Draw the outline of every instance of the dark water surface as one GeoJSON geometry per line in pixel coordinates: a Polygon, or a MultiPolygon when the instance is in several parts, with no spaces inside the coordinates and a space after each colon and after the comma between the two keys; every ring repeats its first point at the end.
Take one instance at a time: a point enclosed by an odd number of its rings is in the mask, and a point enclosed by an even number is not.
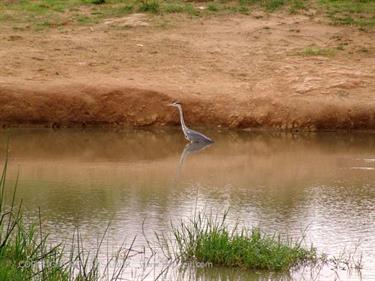
{"type": "MultiPolygon", "coordinates": [[[[259,226],[264,232],[299,238],[305,231],[307,244],[312,243],[321,251],[338,256],[343,250],[352,251],[358,246],[358,253],[362,253],[364,268],[361,273],[339,272],[340,280],[375,280],[375,133],[328,133],[301,135],[296,134],[222,131],[204,131],[217,142],[208,147],[186,146],[180,130],[84,130],[11,129],[1,131],[1,153],[4,154],[6,139],[10,136],[9,155],[10,165],[8,179],[14,181],[19,170],[20,176],[17,198],[22,198],[29,215],[36,216],[40,206],[45,227],[53,240],[70,239],[76,225],[93,247],[108,223],[112,220],[106,248],[111,249],[122,242],[142,233],[142,221],[147,235],[152,236],[154,231],[169,231],[171,221],[190,217],[197,208],[217,212],[230,208],[229,222],[239,221],[240,225],[259,226]]],[[[236,270],[199,268],[182,272],[176,269],[165,280],[272,280],[280,278],[298,280],[334,280],[337,274],[328,268],[313,276],[300,271],[285,275],[281,275],[236,270]]],[[[135,276],[134,270],[128,274],[127,279],[143,279],[135,276]]],[[[142,247],[146,242],[142,239],[136,239],[136,245],[142,247]]],[[[147,278],[153,280],[152,275],[147,278]]]]}

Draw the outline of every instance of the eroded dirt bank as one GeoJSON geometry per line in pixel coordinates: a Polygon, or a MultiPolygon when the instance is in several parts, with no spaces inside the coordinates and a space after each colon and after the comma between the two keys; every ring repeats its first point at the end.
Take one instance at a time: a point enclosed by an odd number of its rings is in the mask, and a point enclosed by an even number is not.
{"type": "Polygon", "coordinates": [[[160,25],[160,19],[137,15],[138,24],[122,28],[123,21],[116,21],[109,24],[102,23],[92,27],[69,27],[59,30],[53,29],[43,32],[15,31],[9,27],[1,26],[0,57],[0,123],[11,125],[40,124],[50,126],[73,126],[102,124],[139,126],[177,124],[178,116],[174,109],[166,106],[168,102],[177,99],[183,102],[187,123],[194,125],[235,127],[244,128],[255,127],[319,129],[375,129],[375,37],[373,31],[360,31],[354,27],[336,27],[316,22],[304,16],[223,16],[212,18],[191,19],[171,16],[167,25],[160,25]],[[318,51],[312,55],[311,49],[318,51]]]}
{"type": "Polygon", "coordinates": [[[284,129],[301,128],[311,130],[320,129],[375,128],[375,108],[373,102],[365,103],[356,101],[312,99],[308,100],[301,98],[267,98],[255,97],[244,100],[231,99],[224,97],[219,97],[213,100],[196,97],[181,97],[177,94],[169,94],[112,84],[106,86],[81,84],[74,82],[67,84],[24,85],[24,87],[17,87],[13,85],[3,86],[0,90],[0,102],[2,106],[0,118],[4,124],[43,124],[49,126],[112,125],[125,125],[140,126],[178,124],[178,113],[166,105],[178,95],[184,105],[186,118],[189,124],[211,126],[219,126],[245,128],[258,127],[268,127],[284,129]]]}

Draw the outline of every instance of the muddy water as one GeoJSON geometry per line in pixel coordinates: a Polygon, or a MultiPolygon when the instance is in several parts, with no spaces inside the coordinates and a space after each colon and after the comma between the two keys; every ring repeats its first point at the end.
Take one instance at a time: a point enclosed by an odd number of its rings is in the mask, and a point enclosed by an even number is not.
{"type": "MultiPolygon", "coordinates": [[[[370,133],[341,134],[333,133],[302,135],[274,133],[219,131],[204,131],[217,142],[207,147],[187,146],[179,130],[123,130],[119,131],[101,130],[1,130],[1,145],[5,147],[6,138],[10,136],[10,158],[9,181],[14,181],[18,170],[20,174],[18,198],[22,198],[29,215],[35,217],[40,206],[45,227],[56,241],[71,238],[73,229],[78,226],[88,242],[87,247],[94,245],[107,224],[111,221],[107,245],[109,249],[136,235],[141,237],[143,221],[146,235],[151,236],[154,231],[168,231],[170,222],[191,216],[197,208],[218,212],[230,207],[229,222],[238,222],[249,227],[258,226],[267,233],[279,233],[297,238],[305,231],[307,244],[312,243],[321,251],[336,255],[344,249],[362,253],[364,268],[360,274],[356,272],[338,272],[343,280],[375,280],[375,135],[370,133]]],[[[185,271],[173,269],[165,280],[232,280],[301,279],[310,280],[312,275],[300,271],[281,276],[262,273],[223,269],[198,268],[185,271]]],[[[326,268],[314,275],[315,280],[332,280],[336,273],[326,268]]],[[[129,264],[128,279],[138,276],[136,265],[129,264]]],[[[141,247],[146,243],[141,238],[136,240],[136,246],[141,247]]]]}

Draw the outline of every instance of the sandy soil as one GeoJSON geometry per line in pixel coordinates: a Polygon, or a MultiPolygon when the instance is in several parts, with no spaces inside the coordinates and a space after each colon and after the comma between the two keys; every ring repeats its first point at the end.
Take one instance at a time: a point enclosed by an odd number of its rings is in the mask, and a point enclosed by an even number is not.
{"type": "Polygon", "coordinates": [[[267,127],[286,129],[375,129],[375,30],[361,31],[355,27],[327,25],[302,15],[294,16],[280,14],[247,16],[232,15],[190,19],[183,16],[153,17],[137,14],[125,18],[109,20],[94,26],[71,26],[39,32],[16,30],[6,26],[0,26],[0,123],[7,125],[43,125],[50,126],[103,125],[131,125],[140,126],[178,124],[178,115],[174,109],[166,106],[168,102],[176,99],[181,101],[186,112],[187,123],[196,126],[217,126],[242,128],[267,127]],[[333,56],[302,56],[303,50],[312,45],[336,51],[333,56]]]}

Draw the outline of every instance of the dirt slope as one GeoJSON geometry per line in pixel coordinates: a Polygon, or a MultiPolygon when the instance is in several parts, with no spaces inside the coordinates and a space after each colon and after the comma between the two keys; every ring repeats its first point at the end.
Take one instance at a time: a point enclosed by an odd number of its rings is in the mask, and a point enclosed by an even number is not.
{"type": "Polygon", "coordinates": [[[175,124],[179,121],[175,110],[165,106],[169,101],[177,99],[183,102],[188,124],[195,125],[241,127],[303,128],[309,130],[346,128],[375,129],[375,31],[359,31],[356,27],[332,26],[312,20],[307,17],[277,14],[270,16],[222,16],[191,19],[179,16],[163,18],[135,15],[118,20],[110,20],[92,27],[66,27],[62,29],[51,29],[43,32],[17,31],[5,26],[0,26],[0,123],[13,125],[44,124],[50,126],[105,124],[133,125],[137,126],[175,124]]]}

